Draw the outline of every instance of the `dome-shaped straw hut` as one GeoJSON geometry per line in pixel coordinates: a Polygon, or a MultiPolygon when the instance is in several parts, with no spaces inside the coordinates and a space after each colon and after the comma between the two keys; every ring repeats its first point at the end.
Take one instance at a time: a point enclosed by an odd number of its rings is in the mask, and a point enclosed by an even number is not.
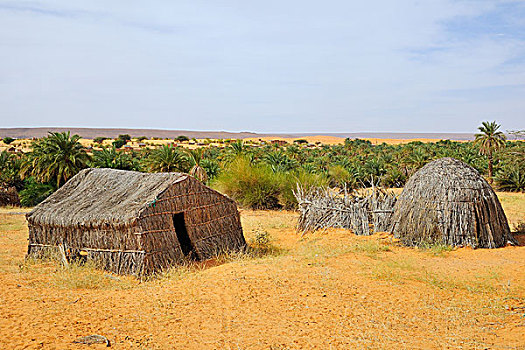
{"type": "Polygon", "coordinates": [[[508,242],[514,242],[505,214],[495,193],[491,187],[486,181],[475,169],[461,161],[451,158],[442,158],[427,164],[412,176],[406,184],[394,207],[392,230],[404,245],[415,246],[427,243],[431,244],[438,243],[459,246],[470,246],[474,248],[495,248],[503,246],[508,242]]]}

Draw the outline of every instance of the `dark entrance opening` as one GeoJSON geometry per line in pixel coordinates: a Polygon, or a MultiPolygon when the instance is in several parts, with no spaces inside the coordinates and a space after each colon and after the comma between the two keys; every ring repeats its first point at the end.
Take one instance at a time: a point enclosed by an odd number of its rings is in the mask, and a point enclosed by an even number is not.
{"type": "Polygon", "coordinates": [[[194,248],[187,232],[186,225],[185,227],[184,213],[178,213],[173,215],[173,223],[178,240],[182,251],[185,256],[196,259],[197,257],[195,253],[194,248]]]}

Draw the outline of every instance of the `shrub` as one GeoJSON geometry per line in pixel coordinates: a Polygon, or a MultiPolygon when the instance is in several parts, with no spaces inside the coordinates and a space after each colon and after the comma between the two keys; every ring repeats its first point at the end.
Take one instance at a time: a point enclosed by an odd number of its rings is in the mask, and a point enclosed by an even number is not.
{"type": "Polygon", "coordinates": [[[388,168],[386,174],[382,176],[381,180],[381,184],[382,186],[391,188],[392,187],[402,187],[406,184],[407,178],[404,172],[399,168],[395,167],[390,167],[392,168],[388,168]]]}
{"type": "Polygon", "coordinates": [[[269,166],[262,164],[255,165],[251,163],[247,157],[239,156],[229,163],[226,169],[217,178],[215,185],[219,190],[235,199],[243,206],[255,209],[273,209],[281,207],[278,199],[280,192],[280,185],[276,175],[272,171],[269,166]]]}
{"type": "Polygon", "coordinates": [[[254,230],[254,237],[250,240],[246,256],[254,258],[261,258],[267,256],[276,256],[281,254],[285,251],[278,247],[273,244],[271,235],[265,230],[260,227],[254,230]]]}
{"type": "Polygon", "coordinates": [[[218,162],[212,159],[206,158],[201,161],[200,166],[205,170],[208,177],[209,181],[214,179],[220,172],[220,167],[218,162]]]}
{"type": "Polygon", "coordinates": [[[122,139],[117,139],[112,142],[113,147],[118,149],[119,148],[123,147],[123,146],[128,142],[122,139]]]}
{"type": "Polygon", "coordinates": [[[16,139],[9,137],[4,137],[2,141],[6,144],[10,144],[16,139]]]}
{"type": "Polygon", "coordinates": [[[35,206],[44,200],[50,195],[54,192],[54,187],[49,184],[44,184],[36,182],[31,176],[25,182],[25,188],[19,193],[20,201],[20,205],[28,207],[35,206]]]}
{"type": "Polygon", "coordinates": [[[352,185],[354,181],[349,171],[340,165],[334,165],[329,168],[328,173],[330,181],[330,186],[339,187],[343,187],[346,185],[352,185]]]}
{"type": "Polygon", "coordinates": [[[122,140],[126,142],[130,141],[131,140],[131,136],[128,134],[122,134],[120,135],[119,135],[117,139],[122,140]]]}
{"type": "Polygon", "coordinates": [[[495,179],[496,183],[501,190],[508,191],[525,191],[525,170],[517,164],[512,164],[505,167],[500,171],[496,175],[495,179]]]}
{"type": "Polygon", "coordinates": [[[182,142],[189,141],[189,137],[188,137],[184,135],[180,135],[178,136],[177,136],[174,140],[178,142],[182,142]]]}
{"type": "Polygon", "coordinates": [[[93,140],[94,143],[102,144],[104,140],[105,140],[109,139],[105,137],[95,137],[93,140]]]}
{"type": "Polygon", "coordinates": [[[280,189],[279,200],[280,204],[286,209],[297,209],[297,200],[293,193],[297,188],[298,183],[303,189],[308,190],[313,187],[327,187],[329,183],[327,176],[323,174],[315,174],[302,170],[289,173],[283,173],[279,174],[280,189]]]}

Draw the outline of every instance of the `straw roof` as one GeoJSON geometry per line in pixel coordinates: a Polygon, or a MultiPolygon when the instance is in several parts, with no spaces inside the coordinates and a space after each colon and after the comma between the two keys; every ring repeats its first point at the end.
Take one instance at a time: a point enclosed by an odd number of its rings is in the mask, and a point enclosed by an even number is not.
{"type": "Polygon", "coordinates": [[[424,243],[441,243],[453,245],[466,245],[476,248],[484,247],[489,248],[500,247],[514,240],[511,235],[506,216],[494,191],[484,178],[472,167],[458,160],[451,158],[443,158],[429,163],[423,167],[410,178],[396,203],[392,220],[393,224],[393,230],[405,245],[418,245],[424,243]]]}
{"type": "Polygon", "coordinates": [[[131,171],[108,169],[84,169],[44,201],[33,209],[26,217],[33,223],[55,226],[80,226],[84,225],[95,227],[105,224],[118,225],[128,225],[151,203],[164,191],[174,184],[190,177],[186,174],[178,173],[143,173],[131,171]]]}

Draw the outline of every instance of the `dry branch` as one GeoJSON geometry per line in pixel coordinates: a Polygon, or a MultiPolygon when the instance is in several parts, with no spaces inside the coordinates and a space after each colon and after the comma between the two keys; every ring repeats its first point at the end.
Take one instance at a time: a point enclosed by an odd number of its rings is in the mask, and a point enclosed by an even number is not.
{"type": "Polygon", "coordinates": [[[324,228],[331,227],[350,229],[357,235],[369,235],[374,232],[383,231],[390,227],[390,219],[395,201],[395,195],[380,188],[374,187],[368,195],[360,195],[355,192],[349,192],[345,189],[339,191],[327,188],[315,188],[305,191],[301,186],[297,185],[297,189],[294,194],[299,204],[299,210],[301,214],[298,223],[298,229],[304,233],[324,228]]]}

